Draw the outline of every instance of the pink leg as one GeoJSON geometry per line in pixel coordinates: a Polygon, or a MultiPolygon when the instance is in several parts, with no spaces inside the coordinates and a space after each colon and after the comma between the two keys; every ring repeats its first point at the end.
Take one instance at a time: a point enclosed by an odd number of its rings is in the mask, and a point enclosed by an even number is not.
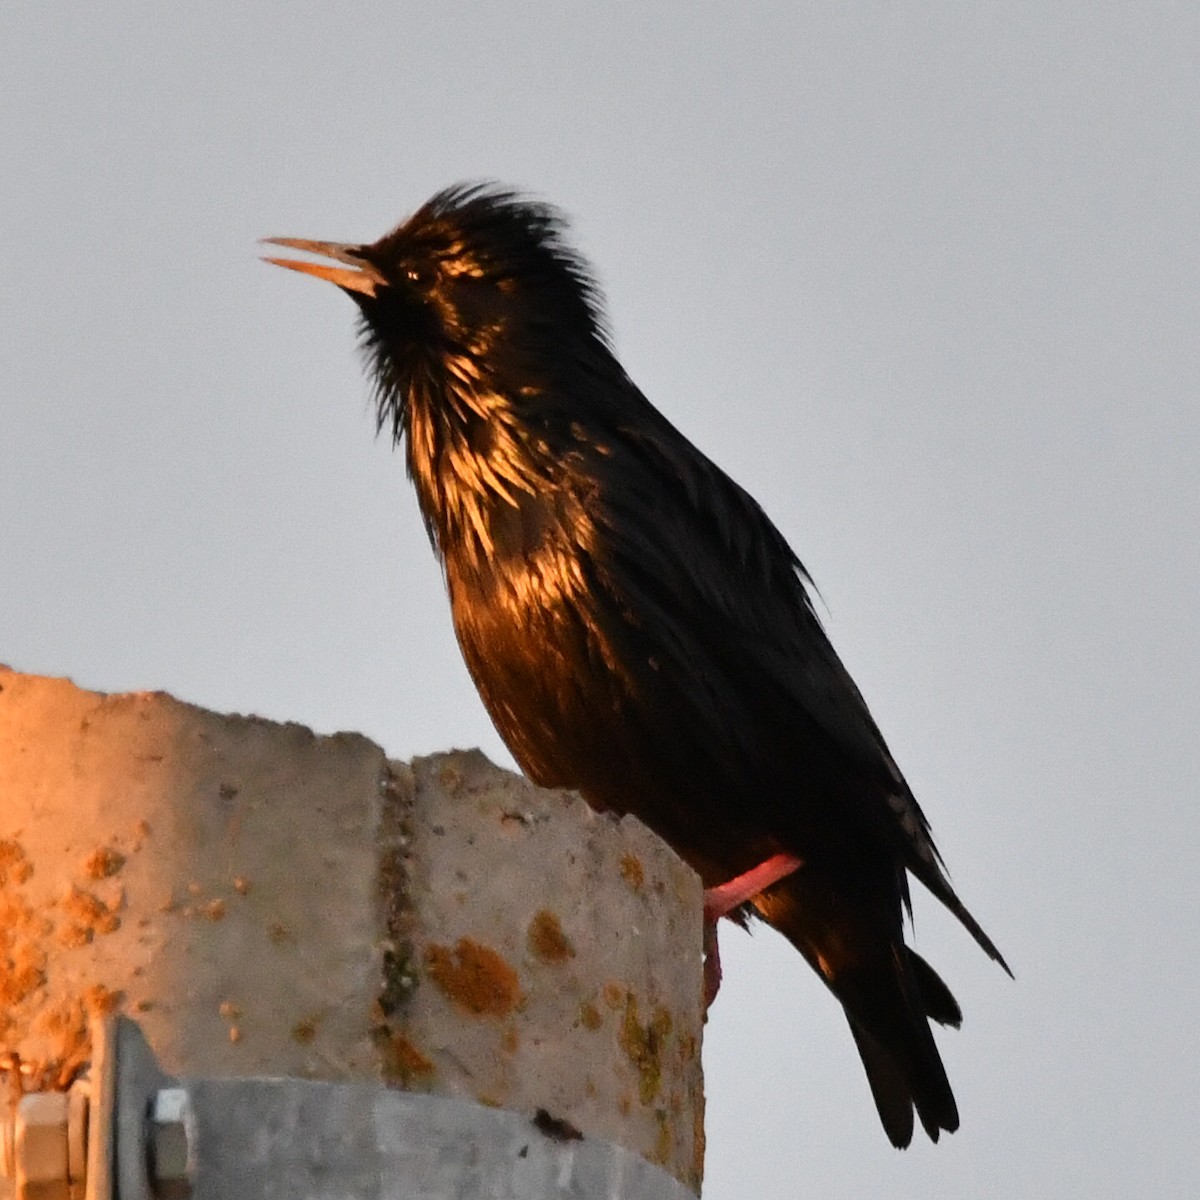
{"type": "Polygon", "coordinates": [[[704,890],[704,965],[705,1009],[710,1007],[719,990],[722,977],[718,944],[717,921],[766,888],[791,874],[803,865],[802,860],[793,855],[779,853],[724,884],[704,890]]]}
{"type": "Polygon", "coordinates": [[[803,865],[802,860],[791,854],[779,853],[723,884],[704,890],[704,911],[706,919],[714,921],[732,911],[766,888],[791,874],[803,865]]]}

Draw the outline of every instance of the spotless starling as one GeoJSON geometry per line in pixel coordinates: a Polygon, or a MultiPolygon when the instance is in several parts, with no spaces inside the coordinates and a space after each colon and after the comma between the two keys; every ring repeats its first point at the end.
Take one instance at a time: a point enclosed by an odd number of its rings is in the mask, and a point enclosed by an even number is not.
{"type": "Polygon", "coordinates": [[[757,502],[684,437],[643,395],[616,358],[597,284],[555,209],[493,184],[444,189],[380,241],[364,245],[270,239],[329,261],[269,260],[333,282],[355,300],[382,428],[405,445],[408,469],[434,549],[443,563],[458,641],[482,699],[519,765],[539,785],[577,789],[595,808],[637,815],[692,866],[706,885],[706,916],[760,917],[795,946],[842,1004],[887,1135],[899,1148],[910,1143],[916,1114],[931,1139],[958,1127],[959,1113],[928,1023],[959,1025],[961,1012],[947,985],[904,939],[910,873],[935,895],[1005,970],[1000,953],[954,893],[930,836],[929,824],[813,609],[806,570],[757,502]]]}

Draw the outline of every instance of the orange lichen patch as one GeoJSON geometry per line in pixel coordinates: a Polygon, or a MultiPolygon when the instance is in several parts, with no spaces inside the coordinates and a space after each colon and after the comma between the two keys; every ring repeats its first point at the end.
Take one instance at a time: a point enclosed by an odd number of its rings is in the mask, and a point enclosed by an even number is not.
{"type": "Polygon", "coordinates": [[[85,940],[90,942],[95,934],[103,934],[112,933],[120,927],[120,918],[115,914],[120,903],[115,903],[111,907],[96,895],[72,885],[71,889],[62,902],[62,908],[67,917],[82,930],[85,940]]]}
{"type": "Polygon", "coordinates": [[[563,932],[558,916],[546,909],[541,909],[530,922],[527,933],[527,941],[530,951],[538,958],[547,963],[559,963],[574,957],[576,952],[572,944],[563,932]]]}
{"type": "Polygon", "coordinates": [[[234,1025],[229,1028],[228,1034],[229,1040],[233,1045],[239,1043],[242,1039],[242,1032],[239,1026],[234,1025]]]}
{"type": "Polygon", "coordinates": [[[387,1078],[396,1080],[406,1087],[411,1087],[428,1081],[436,1071],[435,1064],[412,1042],[402,1033],[395,1032],[388,1035],[381,1044],[384,1061],[384,1073],[387,1078]]]}
{"type": "Polygon", "coordinates": [[[99,880],[110,877],[118,873],[126,862],[126,856],[111,847],[100,847],[95,850],[84,860],[83,867],[84,876],[92,880],[99,880]]]}
{"type": "Polygon", "coordinates": [[[580,1024],[590,1031],[598,1030],[603,1022],[602,1014],[591,1002],[585,1002],[580,1005],[579,1016],[580,1024]]]}
{"type": "Polygon", "coordinates": [[[643,887],[645,878],[643,865],[637,857],[631,854],[625,854],[621,860],[620,869],[622,877],[633,890],[638,891],[643,887]]]}
{"type": "Polygon", "coordinates": [[[34,1027],[49,1043],[52,1048],[48,1057],[34,1066],[33,1077],[26,1085],[27,1090],[61,1090],[68,1086],[90,1055],[90,1045],[87,1033],[87,1020],[82,1003],[77,1000],[53,1009],[43,1010],[34,1021],[34,1027]]]}
{"type": "Polygon", "coordinates": [[[0,886],[24,884],[31,877],[33,869],[27,858],[23,849],[15,840],[1,840],[0,845],[0,886]]]}
{"type": "Polygon", "coordinates": [[[33,1071],[26,1090],[65,1090],[92,1056],[88,1025],[92,1018],[106,1015],[119,1007],[123,993],[112,991],[98,983],[89,987],[79,996],[41,1010],[33,1021],[33,1028],[48,1042],[49,1054],[33,1071]]]}
{"type": "Polygon", "coordinates": [[[91,943],[93,936],[93,931],[89,928],[73,923],[69,923],[59,928],[56,934],[56,942],[65,949],[76,949],[91,943]]]}
{"type": "Polygon", "coordinates": [[[460,938],[454,948],[433,943],[425,950],[425,963],[430,977],[448,998],[467,1011],[479,1015],[504,1017],[512,1012],[520,999],[519,977],[511,966],[495,951],[469,938],[460,938]]]}
{"type": "Polygon", "coordinates": [[[187,885],[187,890],[190,895],[197,897],[201,895],[204,889],[202,884],[197,881],[190,881],[187,885]]]}
{"type": "Polygon", "coordinates": [[[515,1027],[510,1025],[505,1031],[502,1041],[502,1048],[504,1052],[510,1055],[515,1054],[519,1047],[520,1043],[519,1035],[515,1027]]]}
{"type": "Polygon", "coordinates": [[[226,1020],[235,1021],[241,1017],[242,1011],[239,1005],[230,1000],[225,1000],[219,1003],[218,1011],[220,1016],[226,1020]]]}
{"type": "Polygon", "coordinates": [[[226,914],[226,904],[224,900],[219,898],[215,898],[202,906],[200,910],[201,914],[209,921],[215,923],[223,920],[226,914]]]}
{"type": "Polygon", "coordinates": [[[662,1005],[657,1008],[651,1021],[644,1026],[639,1022],[636,996],[630,995],[627,1000],[621,1027],[618,1033],[618,1043],[639,1074],[639,1098],[642,1104],[649,1105],[655,1098],[661,1089],[663,1068],[662,1058],[672,1027],[672,1020],[669,1012],[662,1005]]]}
{"type": "Polygon", "coordinates": [[[236,876],[231,883],[237,895],[246,896],[251,890],[252,886],[249,880],[242,876],[236,876]]]}
{"type": "Polygon", "coordinates": [[[116,1010],[121,1002],[123,993],[111,991],[102,984],[96,984],[87,988],[83,995],[83,1004],[91,1016],[105,1016],[116,1010]]]}
{"type": "Polygon", "coordinates": [[[0,893],[0,1010],[8,1010],[25,999],[45,982],[46,954],[39,943],[46,933],[46,923],[21,899],[13,895],[0,893]]]}
{"type": "Polygon", "coordinates": [[[602,990],[602,999],[606,1006],[613,1010],[620,1008],[626,999],[626,990],[614,981],[605,984],[602,990]]]}

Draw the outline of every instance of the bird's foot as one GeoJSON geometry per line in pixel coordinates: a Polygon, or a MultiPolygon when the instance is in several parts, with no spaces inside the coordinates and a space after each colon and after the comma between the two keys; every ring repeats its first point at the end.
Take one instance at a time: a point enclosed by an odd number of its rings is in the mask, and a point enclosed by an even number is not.
{"type": "Polygon", "coordinates": [[[717,921],[766,888],[791,874],[803,865],[802,860],[794,855],[779,853],[723,884],[704,890],[704,1004],[706,1012],[717,996],[722,978],[718,941],[717,921]]]}
{"type": "Polygon", "coordinates": [[[802,860],[792,854],[780,853],[769,858],[742,874],[724,883],[704,891],[704,913],[706,920],[713,922],[729,913],[768,887],[791,874],[803,865],[802,860]]]}

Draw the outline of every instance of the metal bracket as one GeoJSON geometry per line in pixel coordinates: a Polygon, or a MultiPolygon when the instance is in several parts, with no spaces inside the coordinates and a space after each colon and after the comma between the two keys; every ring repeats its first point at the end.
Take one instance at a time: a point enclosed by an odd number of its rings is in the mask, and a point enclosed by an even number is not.
{"type": "MultiPolygon", "coordinates": [[[[343,1084],[295,1079],[172,1079],[161,1070],[136,1021],[110,1017],[93,1030],[93,1059],[85,1091],[76,1096],[74,1123],[65,1114],[61,1123],[62,1163],[59,1171],[57,1140],[40,1181],[22,1180],[22,1143],[15,1138],[18,1200],[151,1200],[412,1200],[695,1200],[694,1194],[667,1173],[617,1145],[576,1135],[566,1124],[437,1096],[402,1092],[369,1083],[343,1084]],[[86,1184],[78,1177],[82,1151],[86,1141],[86,1184]]],[[[49,1100],[50,1092],[41,1097],[69,1115],[71,1098],[49,1100]]]]}

